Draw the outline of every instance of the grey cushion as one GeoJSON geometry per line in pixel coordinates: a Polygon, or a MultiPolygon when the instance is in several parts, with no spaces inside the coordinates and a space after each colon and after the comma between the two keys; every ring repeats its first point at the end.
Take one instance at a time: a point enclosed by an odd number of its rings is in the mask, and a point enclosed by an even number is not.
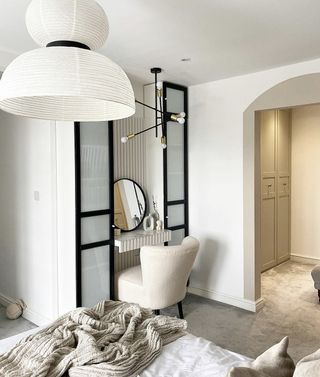
{"type": "Polygon", "coordinates": [[[294,375],[294,377],[319,377],[320,373],[320,350],[319,350],[314,353],[305,357],[300,361],[298,362],[294,375]]]}
{"type": "Polygon", "coordinates": [[[273,346],[266,351],[255,360],[252,362],[242,366],[243,367],[235,367],[231,369],[227,377],[292,377],[295,369],[295,366],[293,361],[287,352],[289,341],[288,337],[285,337],[277,344],[273,346]]]}
{"type": "Polygon", "coordinates": [[[262,372],[257,371],[250,368],[244,367],[233,367],[229,372],[229,373],[227,377],[270,377],[262,372]]]}
{"type": "Polygon", "coordinates": [[[316,265],[311,272],[311,275],[314,281],[314,285],[315,289],[316,289],[320,290],[320,265],[316,265]]]}

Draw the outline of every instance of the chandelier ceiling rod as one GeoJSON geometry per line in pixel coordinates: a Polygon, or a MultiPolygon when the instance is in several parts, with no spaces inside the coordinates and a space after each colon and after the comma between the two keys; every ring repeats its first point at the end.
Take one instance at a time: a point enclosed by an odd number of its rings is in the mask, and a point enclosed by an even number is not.
{"type": "Polygon", "coordinates": [[[155,75],[155,82],[154,80],[155,88],[155,107],[151,106],[140,101],[135,98],[135,103],[139,104],[154,111],[155,113],[155,125],[135,133],[131,132],[126,136],[121,137],[121,143],[127,143],[131,139],[141,134],[151,130],[155,129],[156,133],[155,137],[158,137],[158,127],[160,126],[162,127],[161,146],[165,149],[167,146],[166,142],[165,129],[166,122],[170,121],[180,123],[182,126],[185,122],[186,113],[182,112],[177,114],[163,111],[163,97],[161,88],[158,84],[158,74],[162,72],[162,68],[151,68],[151,73],[155,75]],[[159,102],[160,110],[158,107],[158,99],[159,97],[159,102]],[[162,121],[158,123],[159,119],[162,121]]]}

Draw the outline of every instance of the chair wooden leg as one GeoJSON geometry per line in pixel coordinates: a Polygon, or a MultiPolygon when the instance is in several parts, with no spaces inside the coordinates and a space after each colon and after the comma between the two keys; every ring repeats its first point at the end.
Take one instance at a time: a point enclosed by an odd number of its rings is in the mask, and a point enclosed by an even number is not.
{"type": "Polygon", "coordinates": [[[156,315],[160,315],[160,310],[153,310],[153,313],[156,315]]]}
{"type": "Polygon", "coordinates": [[[318,290],[319,304],[320,302],[320,290],[318,290]]]}
{"type": "Polygon", "coordinates": [[[182,301],[177,304],[178,305],[179,315],[180,319],[184,319],[182,304],[182,301]]]}

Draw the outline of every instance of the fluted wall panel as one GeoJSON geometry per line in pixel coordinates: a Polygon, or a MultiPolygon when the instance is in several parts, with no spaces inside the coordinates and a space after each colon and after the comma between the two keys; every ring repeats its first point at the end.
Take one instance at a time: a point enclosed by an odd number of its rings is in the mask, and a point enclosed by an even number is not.
{"type": "MultiPolygon", "coordinates": [[[[144,118],[132,117],[114,122],[114,174],[115,180],[122,178],[128,178],[137,182],[145,192],[146,180],[146,143],[144,134],[138,136],[130,140],[125,144],[121,144],[121,137],[133,133],[140,131],[144,128],[144,118]]],[[[118,253],[117,249],[115,249],[115,272],[140,264],[139,250],[134,250],[123,253],[118,253]]]]}

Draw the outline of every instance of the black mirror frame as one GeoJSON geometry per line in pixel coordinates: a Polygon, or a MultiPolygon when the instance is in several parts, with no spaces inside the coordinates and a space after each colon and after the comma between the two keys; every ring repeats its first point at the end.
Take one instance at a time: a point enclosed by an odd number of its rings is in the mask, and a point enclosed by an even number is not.
{"type": "MultiPolygon", "coordinates": [[[[125,180],[131,181],[133,183],[138,186],[138,187],[141,191],[145,202],[145,208],[143,216],[141,219],[141,220],[138,225],[134,228],[129,230],[127,230],[120,228],[115,224],[113,225],[117,228],[121,230],[121,232],[130,232],[135,230],[139,228],[143,222],[143,221],[146,216],[147,212],[147,202],[146,195],[143,189],[137,182],[132,179],[128,178],[121,178],[114,181],[113,190],[115,184],[120,181],[125,180]]],[[[115,205],[112,207],[115,208],[115,205]]]]}

